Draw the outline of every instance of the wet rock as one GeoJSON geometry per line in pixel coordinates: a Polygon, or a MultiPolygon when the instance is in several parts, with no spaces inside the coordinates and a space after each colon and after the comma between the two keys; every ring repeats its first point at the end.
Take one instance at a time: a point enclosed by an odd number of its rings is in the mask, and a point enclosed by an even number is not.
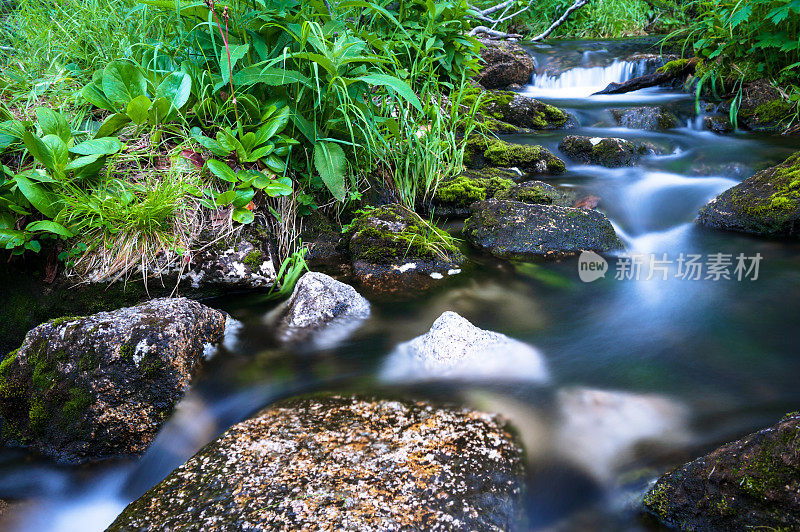
{"type": "MultiPolygon", "coordinates": [[[[795,106],[783,99],[779,91],[766,80],[758,80],[742,87],[741,99],[739,103],[738,118],[745,127],[754,131],[776,132],[780,131],[790,122],[794,115],[795,106]]],[[[730,110],[730,102],[726,102],[725,108],[730,110]]]]}
{"type": "Polygon", "coordinates": [[[538,145],[518,144],[512,144],[495,138],[477,135],[470,138],[467,142],[464,153],[464,164],[470,168],[496,167],[503,168],[514,168],[527,175],[548,174],[560,174],[566,171],[564,163],[544,148],[538,145]]]}
{"type": "Polygon", "coordinates": [[[124,455],[135,455],[144,452],[189,385],[190,380],[209,346],[222,340],[227,315],[194,301],[178,298],[174,299],[158,299],[136,306],[79,318],[62,318],[42,324],[28,333],[20,349],[9,354],[0,364],[0,413],[3,441],[8,444],[29,446],[60,461],[71,462],[124,455]]]}
{"type": "Polygon", "coordinates": [[[571,123],[571,118],[569,114],[558,108],[529,97],[510,91],[482,91],[478,89],[469,89],[462,94],[461,105],[471,107],[480,98],[478,109],[479,119],[493,131],[508,133],[524,130],[546,130],[567,128],[571,123]]]}
{"type": "Polygon", "coordinates": [[[321,269],[337,271],[341,270],[343,264],[348,263],[347,246],[342,237],[341,228],[332,222],[317,209],[302,217],[303,227],[301,234],[301,239],[308,249],[305,259],[311,269],[321,269]]]}
{"type": "Polygon", "coordinates": [[[666,525],[684,530],[708,531],[725,530],[800,530],[800,423],[800,414],[795,413],[787,416],[775,425],[726,445],[661,477],[644,498],[644,508],[666,525]]]}
{"type": "Polygon", "coordinates": [[[499,192],[494,197],[500,200],[506,200],[515,201],[532,204],[553,205],[568,207],[572,206],[575,202],[575,197],[573,193],[561,190],[553,186],[541,181],[528,181],[499,192]]]}
{"type": "Polygon", "coordinates": [[[188,523],[201,530],[508,530],[517,528],[521,515],[522,452],[503,420],[494,416],[463,409],[438,408],[426,403],[335,397],[294,399],[267,409],[251,419],[233,427],[125,509],[108,530],[164,530],[180,528],[188,523]]]}
{"type": "Polygon", "coordinates": [[[281,342],[291,344],[309,343],[318,349],[333,347],[347,337],[369,317],[370,311],[369,302],[357,293],[355,289],[324,274],[315,272],[307,272],[298,281],[291,297],[270,317],[277,325],[276,335],[281,342]]]}
{"type": "Polygon", "coordinates": [[[606,252],[621,249],[623,245],[608,219],[599,211],[556,206],[552,205],[530,204],[514,201],[493,199],[473,204],[471,208],[472,215],[465,223],[464,234],[472,244],[502,258],[562,257],[584,251],[606,252]]]}
{"type": "Polygon", "coordinates": [[[573,160],[591,164],[596,164],[612,168],[635,165],[641,156],[646,154],[650,151],[647,146],[640,143],[635,143],[619,138],[606,138],[569,135],[563,139],[558,148],[569,158],[573,160]]]}
{"type": "Polygon", "coordinates": [[[623,127],[634,129],[653,130],[664,130],[678,127],[679,123],[678,118],[670,111],[662,106],[657,107],[644,107],[622,108],[608,109],[617,124],[623,127]]]}
{"type": "Polygon", "coordinates": [[[593,389],[579,387],[560,390],[557,395],[559,418],[554,438],[554,446],[564,457],[602,481],[612,481],[614,471],[632,457],[635,446],[647,441],[657,441],[660,446],[674,445],[684,443],[689,440],[688,421],[688,410],[682,405],[666,397],[655,395],[593,389]]]}
{"type": "Polygon", "coordinates": [[[717,115],[703,117],[703,127],[706,129],[718,134],[728,134],[733,133],[734,129],[728,117],[717,115]]]}
{"type": "Polygon", "coordinates": [[[791,156],[781,164],[761,171],[722,193],[701,209],[698,218],[699,223],[718,229],[750,233],[765,236],[785,236],[796,237],[800,232],[800,151],[791,156]]]}
{"type": "Polygon", "coordinates": [[[4,500],[0,500],[0,518],[4,517],[3,516],[7,511],[9,506],[4,500]]]}
{"type": "Polygon", "coordinates": [[[544,359],[535,349],[530,346],[499,333],[480,329],[456,313],[448,311],[443,313],[434,323],[427,333],[397,347],[388,357],[381,373],[382,379],[388,381],[409,381],[435,379],[502,380],[518,380],[545,381],[548,375],[544,359]]]}
{"type": "Polygon", "coordinates": [[[478,170],[466,170],[461,174],[452,179],[440,183],[435,192],[430,207],[435,215],[469,217],[469,206],[474,202],[493,198],[498,193],[509,189],[515,185],[513,179],[519,179],[519,174],[510,170],[491,168],[485,168],[478,170]]]}
{"type": "Polygon", "coordinates": [[[518,44],[508,41],[502,41],[482,40],[483,48],[480,53],[483,65],[473,79],[487,89],[504,89],[513,84],[524,86],[529,82],[535,69],[533,60],[518,44]]]}
{"type": "Polygon", "coordinates": [[[380,293],[402,293],[411,290],[423,290],[433,285],[437,280],[460,272],[460,266],[466,259],[456,247],[448,234],[427,222],[414,212],[400,205],[395,204],[364,210],[347,228],[345,235],[349,240],[349,247],[354,273],[363,286],[380,293]]]}
{"type": "Polygon", "coordinates": [[[276,272],[269,247],[265,245],[261,245],[257,239],[251,238],[241,238],[228,245],[216,246],[211,246],[201,251],[194,256],[186,271],[181,277],[182,281],[190,283],[192,288],[199,289],[208,286],[222,286],[228,289],[241,290],[266,289],[274,286],[276,279],[276,272]]]}

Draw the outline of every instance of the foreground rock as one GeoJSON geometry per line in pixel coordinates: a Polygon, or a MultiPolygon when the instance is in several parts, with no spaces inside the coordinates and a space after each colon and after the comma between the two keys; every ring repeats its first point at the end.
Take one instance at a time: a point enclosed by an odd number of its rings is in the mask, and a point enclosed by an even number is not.
{"type": "Polygon", "coordinates": [[[533,59],[517,44],[509,41],[482,40],[483,48],[480,53],[483,65],[475,76],[474,80],[487,89],[504,89],[514,85],[522,86],[528,83],[535,70],[533,59]]]}
{"type": "Polygon", "coordinates": [[[677,116],[673,113],[661,105],[660,107],[644,107],[622,108],[608,109],[617,124],[623,127],[632,129],[653,130],[664,130],[678,127],[679,123],[677,116]]]}
{"type": "Polygon", "coordinates": [[[512,144],[495,138],[477,135],[470,138],[467,142],[464,153],[464,164],[470,168],[496,167],[501,168],[513,168],[526,175],[549,174],[560,174],[566,171],[565,164],[546,149],[538,145],[518,144],[512,144]]]}
{"type": "Polygon", "coordinates": [[[315,272],[308,272],[302,276],[296,285],[292,295],[270,318],[276,323],[277,329],[276,335],[281,342],[289,344],[309,344],[318,349],[333,347],[346,338],[368,318],[370,313],[370,303],[357,293],[355,289],[324,274],[315,272]]]}
{"type": "Polygon", "coordinates": [[[725,530],[800,530],[800,413],[787,416],[777,424],[722,447],[661,477],[644,498],[644,507],[666,525],[684,530],[708,531],[725,530]]]}
{"type": "Polygon", "coordinates": [[[606,252],[623,248],[622,243],[605,215],[595,210],[564,207],[553,205],[531,204],[514,201],[493,199],[473,204],[471,208],[472,216],[465,222],[464,233],[472,244],[500,258],[520,258],[549,257],[558,258],[585,251],[606,252]]]}
{"type": "Polygon", "coordinates": [[[402,381],[436,379],[494,380],[498,379],[544,381],[548,375],[543,357],[532,347],[499,333],[482,330],[454,312],[443,312],[427,333],[397,347],[389,356],[382,371],[382,379],[389,381],[402,381]]]}
{"type": "Polygon", "coordinates": [[[466,410],[437,408],[425,403],[363,400],[349,396],[291,400],[265,410],[252,419],[233,427],[133,503],[117,519],[108,530],[173,530],[188,525],[204,530],[505,530],[514,529],[519,519],[523,467],[522,453],[503,421],[493,416],[466,410]]]}
{"type": "Polygon", "coordinates": [[[394,204],[365,210],[351,223],[344,235],[349,239],[349,249],[355,275],[364,286],[375,292],[388,293],[403,293],[411,289],[423,290],[434,284],[437,280],[460,272],[460,266],[466,259],[454,245],[448,234],[427,222],[414,212],[400,205],[394,204]]]}
{"type": "Polygon", "coordinates": [[[9,354],[0,364],[0,414],[3,443],[15,445],[27,445],[58,460],[70,462],[124,455],[140,454],[145,451],[187,387],[208,345],[222,340],[227,315],[194,301],[179,298],[154,300],[141,305],[81,318],[63,318],[43,324],[30,331],[20,349],[9,354]]]}
{"type": "Polygon", "coordinates": [[[783,236],[796,237],[800,232],[800,151],[778,165],[761,171],[719,195],[700,210],[698,220],[701,224],[718,229],[750,233],[765,236],[783,236]]]}
{"type": "Polygon", "coordinates": [[[558,108],[512,91],[481,91],[477,89],[471,89],[462,94],[461,105],[471,108],[480,97],[478,109],[479,119],[493,131],[509,133],[524,130],[541,130],[562,129],[569,125],[571,118],[569,114],[558,108]]]}
{"type": "Polygon", "coordinates": [[[559,144],[559,148],[568,158],[585,163],[601,165],[611,168],[635,165],[640,157],[652,151],[646,146],[639,143],[635,143],[619,138],[606,138],[569,135],[559,144]]]}

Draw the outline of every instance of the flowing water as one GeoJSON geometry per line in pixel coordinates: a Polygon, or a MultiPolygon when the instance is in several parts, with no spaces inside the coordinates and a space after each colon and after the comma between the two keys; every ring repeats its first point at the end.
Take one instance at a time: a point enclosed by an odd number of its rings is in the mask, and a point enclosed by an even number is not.
{"type": "MultiPolygon", "coordinates": [[[[538,75],[522,92],[569,110],[580,125],[569,134],[644,140],[658,147],[660,154],[644,158],[638,166],[616,169],[568,164],[568,173],[547,181],[596,197],[626,243],[628,255],[656,254],[663,268],[642,267],[639,280],[614,278],[628,260],[625,256],[610,257],[606,276],[588,284],[579,279],[577,258],[555,263],[508,264],[470,251],[473,267],[443,282],[439,289],[410,301],[373,300],[373,315],[365,325],[337,348],[314,352],[290,353],[272,344],[263,318],[273,306],[257,296],[241,296],[210,302],[232,314],[243,326],[230,334],[146,455],[139,460],[78,467],[61,467],[18,450],[0,451],[0,497],[24,500],[11,517],[13,530],[101,531],[129,503],[226,428],[278,399],[309,390],[354,391],[453,401],[506,414],[516,423],[527,445],[530,470],[526,500],[532,530],[650,530],[658,527],[637,514],[635,501],[660,472],[749,432],[770,424],[800,405],[798,341],[800,312],[800,244],[714,231],[693,224],[697,212],[708,200],[759,169],[778,162],[800,147],[799,139],[742,133],[723,137],[698,129],[692,98],[678,91],[650,89],[619,96],[590,96],[608,83],[643,73],[645,63],[624,61],[634,43],[577,42],[531,48],[539,65],[566,64],[568,71],[538,75]],[[422,383],[412,387],[382,381],[378,376],[393,345],[423,333],[444,310],[455,310],[480,327],[501,332],[534,345],[547,360],[549,379],[545,384],[518,380],[502,383],[422,383]],[[757,279],[684,279],[677,277],[679,256],[700,255],[704,262],[717,253],[762,257],[757,279]],[[608,108],[666,104],[682,117],[687,126],[665,132],[648,132],[615,127],[608,108]],[[612,396],[575,394],[576,387],[647,394],[615,402],[612,396]]],[[[515,136],[515,142],[542,144],[555,153],[565,131],[515,136]]]]}

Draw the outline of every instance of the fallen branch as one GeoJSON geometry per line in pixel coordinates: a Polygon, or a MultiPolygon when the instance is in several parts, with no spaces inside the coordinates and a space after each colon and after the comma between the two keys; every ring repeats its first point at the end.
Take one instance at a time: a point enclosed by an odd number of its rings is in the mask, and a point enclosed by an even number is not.
{"type": "MultiPolygon", "coordinates": [[[[530,0],[526,6],[510,14],[506,14],[516,0],[507,0],[483,10],[477,8],[470,4],[469,6],[474,12],[473,17],[481,21],[491,24],[491,27],[483,25],[473,28],[469,33],[470,37],[480,34],[485,34],[493,38],[521,38],[521,35],[504,32],[494,29],[500,24],[516,17],[532,8],[535,0],[530,0]],[[494,18],[488,16],[502,10],[500,17],[494,18]]],[[[539,41],[548,37],[556,28],[564,23],[573,12],[587,4],[591,0],[577,0],[555,21],[542,33],[532,38],[531,41],[539,41]]]]}
{"type": "Polygon", "coordinates": [[[542,33],[532,38],[531,41],[539,41],[546,38],[559,26],[566,22],[571,13],[587,4],[591,0],[576,0],[564,13],[560,18],[555,21],[542,33]]]}
{"type": "Polygon", "coordinates": [[[519,39],[523,36],[519,34],[513,34],[500,31],[494,30],[485,26],[478,26],[474,28],[469,32],[469,36],[474,36],[480,34],[484,34],[492,38],[499,39],[514,38],[519,39]]]}
{"type": "Polygon", "coordinates": [[[682,67],[663,70],[660,69],[651,74],[637,77],[622,83],[611,83],[603,90],[596,93],[594,95],[615,94],[621,94],[664,84],[678,78],[685,77],[690,74],[694,73],[699,60],[698,58],[693,58],[686,61],[682,67]]]}

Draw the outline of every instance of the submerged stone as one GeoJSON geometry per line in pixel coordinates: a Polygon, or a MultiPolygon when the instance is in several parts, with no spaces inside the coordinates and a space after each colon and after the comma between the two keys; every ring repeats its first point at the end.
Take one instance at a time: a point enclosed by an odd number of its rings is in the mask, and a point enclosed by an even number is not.
{"type": "Polygon", "coordinates": [[[0,365],[0,420],[2,441],[7,444],[29,446],[60,461],[70,462],[143,453],[155,437],[159,429],[187,388],[193,375],[209,345],[222,340],[226,321],[224,313],[183,298],[155,300],[136,306],[84,317],[58,319],[42,324],[29,332],[20,349],[7,355],[0,365]]]}
{"type": "Polygon", "coordinates": [[[275,321],[277,328],[276,335],[281,342],[289,344],[309,344],[318,349],[333,347],[342,341],[368,318],[370,313],[370,303],[356,292],[354,288],[327,275],[315,272],[307,272],[298,281],[290,299],[270,315],[270,321],[275,321]]]}
{"type": "Polygon", "coordinates": [[[331,396],[293,399],[268,408],[249,420],[234,426],[124,510],[108,530],[170,530],[190,526],[202,530],[511,530],[519,528],[523,477],[522,451],[503,419],[466,409],[440,408],[424,402],[406,402],[331,396]]]}
{"type": "Polygon", "coordinates": [[[644,508],[667,526],[695,531],[740,530],[800,530],[800,414],[794,413],[786,416],[775,425],[718,448],[707,455],[697,459],[661,477],[644,497],[644,508]]]}
{"type": "Polygon", "coordinates": [[[528,83],[535,70],[533,59],[518,44],[508,41],[482,40],[483,47],[480,53],[483,65],[474,77],[475,81],[488,89],[504,89],[512,85],[524,85],[528,83]]]}
{"type": "Polygon", "coordinates": [[[524,174],[562,174],[566,169],[565,164],[546,149],[538,145],[518,144],[513,144],[491,137],[475,135],[469,139],[466,145],[464,155],[464,164],[470,168],[496,167],[507,168],[515,168],[524,174]]]}
{"type": "Polygon", "coordinates": [[[794,154],[778,165],[761,171],[722,193],[712,200],[700,210],[698,220],[701,224],[718,229],[750,233],[765,236],[780,236],[797,237],[800,232],[800,152],[794,154]]]}
{"type": "Polygon", "coordinates": [[[382,379],[388,381],[413,381],[435,379],[483,380],[516,380],[545,381],[548,375],[544,358],[533,347],[499,333],[480,329],[456,313],[447,311],[438,318],[427,333],[396,347],[386,360],[381,375],[382,379]]]}
{"type": "Polygon", "coordinates": [[[609,111],[616,122],[620,126],[633,129],[654,130],[662,130],[671,129],[679,126],[679,122],[677,116],[666,108],[662,106],[651,107],[643,106],[642,107],[622,108],[609,109],[609,111]]]}
{"type": "Polygon", "coordinates": [[[619,138],[592,138],[585,136],[570,135],[565,137],[559,145],[559,149],[570,159],[585,163],[596,164],[612,168],[633,165],[637,163],[640,157],[651,151],[648,147],[640,143],[636,143],[619,138]]]}
{"type": "Polygon", "coordinates": [[[426,289],[439,279],[458,272],[465,259],[449,235],[404,206],[393,204],[363,210],[346,229],[345,237],[349,239],[349,249],[354,272],[361,284],[376,292],[406,292],[410,289],[426,289]]]}
{"type": "Polygon", "coordinates": [[[595,210],[526,203],[494,199],[473,204],[471,217],[465,222],[464,233],[472,244],[500,258],[523,258],[546,257],[558,258],[584,251],[606,252],[623,248],[622,243],[605,215],[595,210]]]}

